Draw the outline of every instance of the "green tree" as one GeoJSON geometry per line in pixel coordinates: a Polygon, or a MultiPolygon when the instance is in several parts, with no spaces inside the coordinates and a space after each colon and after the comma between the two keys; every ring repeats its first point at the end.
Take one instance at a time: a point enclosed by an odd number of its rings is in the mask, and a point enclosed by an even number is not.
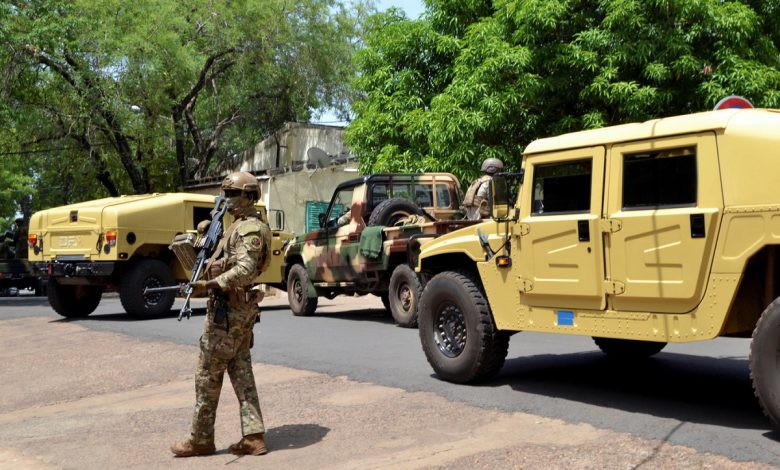
{"type": "Polygon", "coordinates": [[[365,6],[361,4],[348,8],[337,0],[278,0],[223,2],[204,0],[139,0],[132,2],[117,0],[17,0],[0,4],[0,119],[0,155],[18,157],[23,168],[9,172],[39,184],[36,207],[100,196],[170,190],[182,187],[189,178],[217,175],[232,167],[238,154],[288,121],[306,121],[317,109],[331,107],[346,112],[351,97],[352,59],[365,6]]]}
{"type": "Polygon", "coordinates": [[[397,16],[384,16],[369,22],[368,49],[358,56],[362,76],[355,82],[362,98],[354,106],[356,118],[346,133],[349,145],[361,159],[362,171],[428,169],[453,171],[462,178],[474,178],[484,157],[497,157],[516,167],[523,147],[535,138],[583,129],[711,109],[718,100],[730,94],[743,95],[760,107],[780,106],[780,58],[779,7],[777,1],[663,0],[520,0],[472,1],[428,0],[427,17],[413,21],[397,16]],[[435,67],[408,65],[397,49],[424,59],[433,55],[441,59],[435,67]],[[402,35],[392,34],[394,30],[425,31],[427,41],[417,40],[421,48],[415,50],[402,35]],[[419,94],[416,89],[422,81],[439,85],[431,94],[419,94]],[[375,122],[384,126],[378,134],[368,135],[375,122]],[[443,57],[441,44],[452,45],[443,57]],[[410,72],[415,74],[415,80],[403,80],[410,72]]]}

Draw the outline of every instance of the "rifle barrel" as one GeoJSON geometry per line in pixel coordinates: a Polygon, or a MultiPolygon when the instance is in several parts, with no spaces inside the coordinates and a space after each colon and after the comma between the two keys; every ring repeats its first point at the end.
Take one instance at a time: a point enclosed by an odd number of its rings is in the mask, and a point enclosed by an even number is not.
{"type": "Polygon", "coordinates": [[[181,289],[181,285],[176,285],[172,286],[169,286],[149,288],[145,288],[143,292],[143,295],[162,292],[177,291],[181,289]]]}

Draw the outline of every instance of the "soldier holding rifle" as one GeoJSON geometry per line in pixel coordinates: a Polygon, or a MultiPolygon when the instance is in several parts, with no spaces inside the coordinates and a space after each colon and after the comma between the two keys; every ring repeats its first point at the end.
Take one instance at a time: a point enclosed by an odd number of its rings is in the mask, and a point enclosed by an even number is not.
{"type": "Polygon", "coordinates": [[[265,431],[252,369],[250,349],[253,342],[253,326],[259,313],[258,303],[262,298],[262,292],[252,287],[255,278],[266,269],[270,261],[271,230],[262,220],[254,206],[260,195],[257,179],[248,172],[235,172],[225,177],[221,186],[227,209],[235,218],[205,266],[206,280],[195,280],[189,285],[195,294],[209,292],[209,298],[203,334],[200,340],[200,354],[196,378],[196,402],[189,439],[174,443],[170,450],[178,457],[215,454],[214,426],[219,398],[225,370],[227,371],[240,405],[243,439],[229,447],[230,452],[237,455],[261,455],[268,452],[263,437],[265,431]]]}

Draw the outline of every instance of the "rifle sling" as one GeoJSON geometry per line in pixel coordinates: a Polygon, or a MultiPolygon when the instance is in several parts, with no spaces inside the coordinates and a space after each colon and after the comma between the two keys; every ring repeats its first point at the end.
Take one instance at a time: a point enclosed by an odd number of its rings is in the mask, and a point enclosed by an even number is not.
{"type": "Polygon", "coordinates": [[[210,268],[214,262],[222,254],[225,245],[227,241],[232,235],[232,233],[236,230],[239,223],[242,219],[236,219],[228,228],[224,233],[217,247],[212,255],[209,259],[204,270],[204,274],[209,272],[210,268]]]}

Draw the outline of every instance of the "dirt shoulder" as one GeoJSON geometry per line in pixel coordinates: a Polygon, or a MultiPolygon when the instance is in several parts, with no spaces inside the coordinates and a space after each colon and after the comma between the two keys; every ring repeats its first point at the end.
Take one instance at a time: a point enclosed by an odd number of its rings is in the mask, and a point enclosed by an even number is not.
{"type": "Polygon", "coordinates": [[[470,469],[475,468],[571,469],[584,468],[766,469],[777,467],[735,461],[675,445],[523,413],[508,413],[451,402],[431,393],[413,392],[306,371],[257,363],[255,370],[271,453],[265,456],[236,458],[224,450],[239,437],[238,403],[226,382],[217,420],[217,456],[174,460],[167,447],[187,435],[194,397],[193,375],[197,353],[196,347],[163,342],[145,342],[115,333],[93,331],[72,323],[54,322],[48,318],[29,318],[0,321],[0,462],[0,469],[131,469],[214,468],[218,466],[309,469],[422,468],[470,469]]]}

